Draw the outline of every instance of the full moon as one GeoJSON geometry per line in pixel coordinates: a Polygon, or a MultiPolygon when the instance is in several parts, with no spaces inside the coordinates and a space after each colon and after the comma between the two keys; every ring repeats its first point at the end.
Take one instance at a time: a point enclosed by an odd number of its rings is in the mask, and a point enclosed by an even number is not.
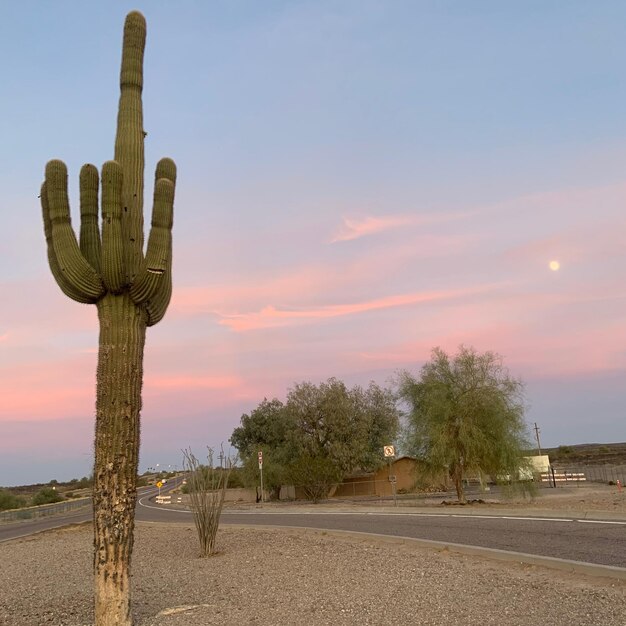
{"type": "Polygon", "coordinates": [[[560,267],[560,265],[559,261],[555,260],[551,261],[550,260],[549,267],[552,271],[558,271],[560,267]]]}

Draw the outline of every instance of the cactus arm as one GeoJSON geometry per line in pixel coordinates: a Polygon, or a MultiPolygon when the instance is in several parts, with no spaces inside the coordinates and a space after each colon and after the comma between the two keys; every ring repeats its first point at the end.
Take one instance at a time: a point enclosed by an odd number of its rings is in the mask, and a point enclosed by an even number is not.
{"type": "Polygon", "coordinates": [[[122,60],[120,76],[120,94],[115,145],[115,159],[120,165],[124,174],[122,228],[125,256],[126,284],[132,283],[143,258],[143,199],[144,143],[143,112],[141,99],[143,84],[143,60],[146,36],[146,27],[145,18],[139,12],[133,11],[127,16],[124,29],[122,60]]]}
{"type": "Polygon", "coordinates": [[[152,222],[145,258],[143,261],[136,279],[131,288],[130,294],[135,304],[140,304],[155,296],[169,264],[172,245],[171,233],[173,218],[174,184],[170,180],[163,178],[156,182],[154,193],[154,202],[152,222]]]}
{"type": "MultiPolygon", "coordinates": [[[[147,300],[145,304],[148,315],[148,326],[156,325],[164,316],[166,312],[171,298],[172,290],[172,250],[170,241],[170,247],[168,256],[169,260],[166,271],[160,282],[159,288],[155,294],[147,300]]],[[[155,173],[155,184],[160,179],[165,178],[171,181],[175,187],[177,176],[177,170],[174,161],[168,158],[163,158],[158,162],[155,173]]]]}
{"type": "MultiPolygon", "coordinates": [[[[158,291],[162,289],[167,292],[166,284],[168,280],[170,284],[169,291],[171,296],[171,252],[172,248],[171,233],[173,218],[173,206],[176,177],[176,166],[173,160],[164,157],[158,163],[155,170],[155,191],[153,209],[152,225],[145,258],[138,275],[131,289],[131,298],[138,304],[154,299],[158,291]],[[171,181],[171,189],[166,185],[161,180],[171,181]]],[[[159,319],[163,318],[164,311],[159,319]]]]}
{"type": "Polygon", "coordinates": [[[82,295],[89,301],[94,302],[104,294],[104,287],[99,275],[84,258],[80,250],[71,224],[67,191],[67,170],[65,164],[58,160],[51,160],[46,166],[45,182],[51,227],[51,237],[55,257],[59,268],[74,291],[82,295]]]}
{"type": "Polygon", "coordinates": [[[177,176],[177,169],[175,163],[172,159],[166,157],[161,159],[157,164],[155,171],[155,186],[158,179],[165,178],[171,181],[175,187],[177,176]]]}
{"type": "Polygon", "coordinates": [[[96,272],[100,273],[101,242],[100,237],[98,215],[98,195],[99,177],[97,168],[90,164],[85,164],[80,170],[80,202],[81,222],[79,244],[82,254],[96,272]]]}
{"type": "Polygon", "coordinates": [[[107,161],[102,167],[102,278],[107,289],[113,293],[119,293],[125,285],[124,256],[122,234],[122,199],[123,177],[121,167],[114,161],[107,161]]]}
{"type": "MultiPolygon", "coordinates": [[[[159,288],[153,298],[146,301],[145,305],[148,316],[147,326],[149,327],[154,325],[161,321],[165,315],[171,298],[172,290],[172,266],[170,261],[160,283],[159,288]]],[[[170,248],[169,255],[171,260],[171,246],[170,248]]]]}
{"type": "Polygon", "coordinates": [[[41,187],[41,191],[40,198],[41,202],[44,226],[44,230],[47,247],[47,253],[49,264],[52,274],[63,293],[72,299],[78,302],[88,304],[96,302],[94,298],[74,288],[67,278],[67,276],[62,272],[55,255],[52,239],[52,226],[50,218],[47,197],[46,183],[44,182],[41,187]]]}

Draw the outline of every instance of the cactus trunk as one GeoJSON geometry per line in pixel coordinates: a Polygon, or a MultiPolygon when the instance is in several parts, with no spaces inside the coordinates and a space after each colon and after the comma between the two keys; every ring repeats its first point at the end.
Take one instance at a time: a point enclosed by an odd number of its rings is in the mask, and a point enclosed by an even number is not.
{"type": "Polygon", "coordinates": [[[71,224],[67,185],[67,169],[63,161],[53,160],[47,164],[41,194],[44,228],[51,271],[61,290],[73,300],[97,305],[100,325],[97,382],[95,450],[93,507],[94,516],[95,626],[131,626],[130,589],[130,565],[132,552],[140,433],[141,392],[146,328],[159,322],[167,311],[172,289],[172,228],[176,166],[171,159],[162,159],[156,166],[151,228],[144,256],[143,241],[144,136],[141,95],[143,83],[143,57],[146,34],[145,18],[135,10],[127,16],[124,31],[115,160],[104,163],[100,179],[94,165],[83,165],[80,176],[81,229],[78,242],[71,224]],[[98,202],[99,182],[102,190],[100,206],[98,202]]]}
{"type": "Polygon", "coordinates": [[[100,329],[97,380],[94,488],[93,493],[94,515],[94,539],[95,603],[96,623],[100,626],[131,624],[130,609],[130,563],[132,550],[138,462],[143,356],[146,328],[146,315],[127,294],[117,295],[107,294],[98,303],[100,329]]]}

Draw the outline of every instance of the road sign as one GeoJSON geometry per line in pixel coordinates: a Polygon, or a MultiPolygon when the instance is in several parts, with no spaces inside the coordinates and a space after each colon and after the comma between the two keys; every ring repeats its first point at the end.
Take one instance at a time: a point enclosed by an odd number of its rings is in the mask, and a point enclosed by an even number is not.
{"type": "Polygon", "coordinates": [[[261,450],[259,450],[258,453],[258,459],[259,469],[261,469],[263,464],[263,454],[261,450]]]}
{"type": "Polygon", "coordinates": [[[156,483],[156,486],[160,489],[162,487],[163,483],[160,481],[156,483]]]}
{"type": "Polygon", "coordinates": [[[387,445],[389,446],[384,446],[384,457],[394,457],[395,455],[395,449],[393,445],[387,445]]]}

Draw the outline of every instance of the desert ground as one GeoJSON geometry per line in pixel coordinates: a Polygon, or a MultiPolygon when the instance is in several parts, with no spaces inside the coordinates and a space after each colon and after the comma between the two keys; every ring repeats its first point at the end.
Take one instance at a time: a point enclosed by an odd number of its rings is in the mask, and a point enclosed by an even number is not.
{"type": "MultiPolygon", "coordinates": [[[[626,582],[613,579],[593,577],[512,562],[500,562],[407,544],[391,544],[370,538],[340,537],[321,531],[273,530],[224,527],[218,532],[218,554],[208,559],[199,558],[196,531],[190,524],[141,524],[137,527],[133,568],[133,603],[136,626],[195,626],[215,624],[322,625],[330,624],[523,625],[527,624],[624,626],[626,622],[626,582]]],[[[81,625],[92,624],[91,553],[91,528],[86,524],[0,544],[0,624],[4,626],[81,625]]],[[[489,502],[472,506],[579,512],[593,510],[626,518],[626,494],[613,487],[585,487],[551,490],[534,501],[489,502]]],[[[441,507],[441,500],[429,506],[441,507]]]]}

